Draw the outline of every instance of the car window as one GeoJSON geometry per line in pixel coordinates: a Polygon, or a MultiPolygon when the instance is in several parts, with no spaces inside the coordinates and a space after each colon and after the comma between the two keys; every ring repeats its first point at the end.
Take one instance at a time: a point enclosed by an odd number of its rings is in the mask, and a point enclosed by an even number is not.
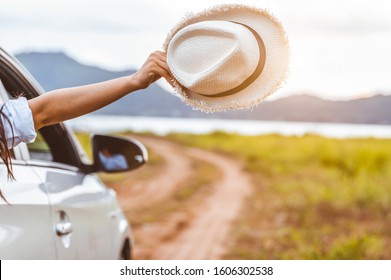
{"type": "Polygon", "coordinates": [[[35,160],[53,161],[53,156],[48,145],[42,136],[40,132],[39,133],[38,131],[36,140],[33,143],[27,144],[30,156],[30,159],[35,160]]]}
{"type": "MultiPolygon", "coordinates": [[[[40,129],[40,134],[35,144],[28,146],[31,154],[29,158],[39,160],[50,161],[70,165],[76,167],[84,166],[84,161],[81,161],[80,155],[70,134],[71,134],[62,123],[44,127],[40,129]]],[[[13,65],[6,63],[2,63],[4,58],[0,56],[0,78],[3,84],[3,95],[0,91],[0,102],[6,102],[8,98],[12,99],[21,94],[29,99],[35,97],[44,92],[27,72],[22,71],[13,65]]],[[[25,152],[28,153],[27,149],[25,152]]]]}
{"type": "MultiPolygon", "coordinates": [[[[30,157],[30,159],[36,160],[53,161],[53,158],[52,154],[48,145],[42,136],[40,132],[39,133],[38,131],[36,140],[32,143],[27,145],[29,151],[30,157]]],[[[0,105],[4,104],[7,100],[12,99],[12,97],[6,89],[0,78],[0,105]]]]}

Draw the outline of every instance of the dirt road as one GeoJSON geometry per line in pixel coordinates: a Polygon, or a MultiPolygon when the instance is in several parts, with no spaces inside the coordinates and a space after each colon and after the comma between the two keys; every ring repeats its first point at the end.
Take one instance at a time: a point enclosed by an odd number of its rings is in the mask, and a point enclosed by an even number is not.
{"type": "MultiPolygon", "coordinates": [[[[152,177],[142,181],[137,182],[130,188],[123,188],[125,192],[120,194],[119,199],[124,210],[138,208],[147,205],[152,205],[169,197],[175,190],[181,186],[189,176],[191,171],[191,159],[178,149],[178,146],[170,142],[157,139],[137,136],[137,139],[142,141],[143,144],[148,148],[152,148],[154,152],[160,156],[165,160],[165,164],[162,170],[158,170],[160,171],[152,177]]],[[[130,173],[128,178],[131,185],[133,182],[132,173],[130,173]]],[[[126,180],[122,184],[127,185],[126,180]]]]}
{"type": "Polygon", "coordinates": [[[210,193],[200,201],[188,205],[185,213],[178,212],[171,215],[166,221],[161,223],[149,224],[136,230],[136,243],[135,254],[136,258],[161,259],[221,259],[230,240],[229,235],[233,222],[237,217],[246,196],[250,194],[252,188],[249,175],[244,172],[241,163],[219,154],[199,149],[186,147],[161,139],[142,137],[136,136],[141,142],[165,159],[164,168],[139,186],[135,186],[126,193],[119,195],[120,203],[124,210],[137,208],[146,203],[151,204],[163,201],[179,188],[185,186],[192,171],[190,162],[195,159],[207,162],[217,168],[221,173],[220,179],[214,182],[210,193]]]}

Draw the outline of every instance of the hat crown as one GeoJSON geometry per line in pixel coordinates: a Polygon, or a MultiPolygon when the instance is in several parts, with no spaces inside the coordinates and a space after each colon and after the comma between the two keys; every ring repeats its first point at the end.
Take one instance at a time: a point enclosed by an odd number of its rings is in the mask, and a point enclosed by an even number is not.
{"type": "Polygon", "coordinates": [[[167,54],[167,62],[173,75],[181,85],[195,92],[205,95],[213,95],[233,89],[239,85],[250,76],[256,69],[261,55],[259,46],[257,40],[252,32],[245,26],[238,23],[227,21],[205,21],[193,24],[187,26],[174,35],[168,47],[167,54]]]}

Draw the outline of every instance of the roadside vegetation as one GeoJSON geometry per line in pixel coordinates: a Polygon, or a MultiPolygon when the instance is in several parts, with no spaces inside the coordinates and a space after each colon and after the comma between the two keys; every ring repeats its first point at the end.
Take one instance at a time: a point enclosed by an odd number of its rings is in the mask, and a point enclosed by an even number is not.
{"type": "MultiPolygon", "coordinates": [[[[391,190],[391,140],[377,139],[330,139],[312,135],[306,135],[302,137],[287,137],[278,135],[248,136],[216,132],[206,135],[170,134],[167,138],[178,143],[201,148],[224,154],[244,162],[246,171],[252,175],[254,190],[252,195],[248,197],[239,219],[235,223],[229,250],[225,259],[391,259],[391,190]]],[[[126,214],[134,225],[161,221],[168,214],[184,208],[191,197],[204,191],[209,184],[219,178],[214,173],[213,167],[200,163],[194,163],[194,178],[188,181],[193,183],[186,190],[180,190],[167,203],[143,209],[136,209],[126,214]]],[[[151,168],[162,166],[165,162],[151,151],[151,168]]],[[[100,177],[110,185],[123,179],[121,174],[114,175],[118,178],[100,177]]],[[[89,147],[89,135],[78,135],[84,146],[89,147]]]]}
{"type": "Polygon", "coordinates": [[[253,177],[254,189],[234,227],[233,238],[229,252],[224,258],[231,259],[391,259],[391,193],[391,140],[367,139],[330,139],[312,135],[306,135],[302,137],[286,137],[277,135],[255,136],[243,136],[217,132],[206,135],[172,134],[167,137],[171,140],[225,154],[245,162],[246,169],[253,177]]]}

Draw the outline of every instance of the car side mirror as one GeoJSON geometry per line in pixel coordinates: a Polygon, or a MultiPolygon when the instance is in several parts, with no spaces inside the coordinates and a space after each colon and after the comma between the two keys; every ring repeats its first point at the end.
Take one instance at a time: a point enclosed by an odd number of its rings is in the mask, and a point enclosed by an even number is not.
{"type": "Polygon", "coordinates": [[[133,139],[124,138],[105,135],[93,135],[92,141],[94,164],[94,171],[101,171],[111,173],[127,171],[135,169],[147,162],[148,158],[148,154],[146,148],[139,142],[133,139]]]}

